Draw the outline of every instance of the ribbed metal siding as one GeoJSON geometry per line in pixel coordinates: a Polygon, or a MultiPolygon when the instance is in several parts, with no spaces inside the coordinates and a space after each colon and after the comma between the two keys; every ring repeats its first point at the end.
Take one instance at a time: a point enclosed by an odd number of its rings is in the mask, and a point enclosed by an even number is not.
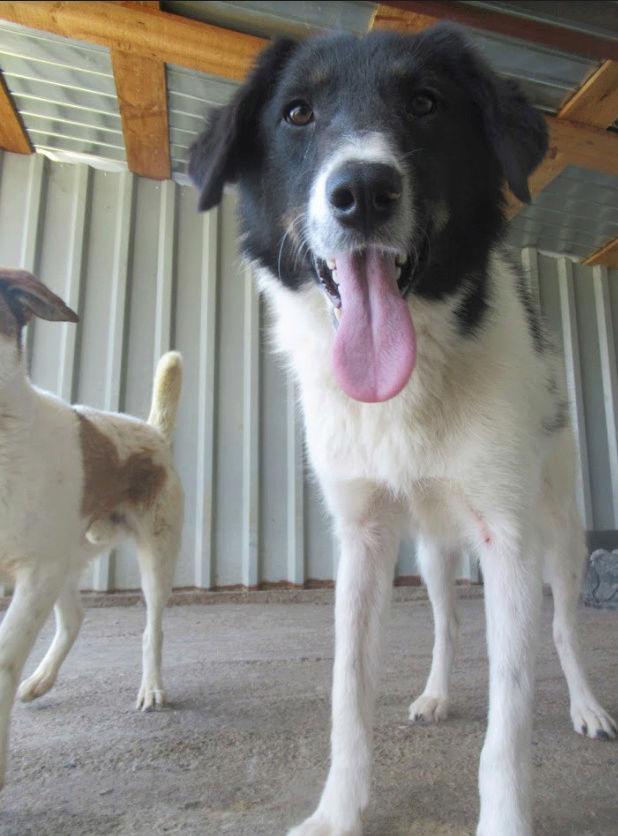
{"type": "MultiPolygon", "coordinates": [[[[268,348],[266,313],[255,294],[251,277],[238,261],[235,240],[235,199],[227,194],[219,211],[197,215],[195,195],[191,188],[42,159],[5,154],[0,158],[0,263],[32,269],[81,314],[80,326],[37,321],[27,334],[33,382],[70,400],[147,416],[155,360],[170,346],[184,353],[185,379],[174,450],[186,493],[186,522],[175,587],[211,587],[333,579],[337,562],[329,526],[315,482],[304,466],[302,433],[292,384],[268,348]]],[[[618,393],[615,335],[618,331],[618,273],[578,265],[526,250],[522,255],[538,287],[543,307],[564,345],[583,465],[580,494],[589,529],[618,528],[618,393]]],[[[132,549],[127,547],[95,563],[85,574],[83,588],[130,589],[140,584],[132,549]]],[[[400,555],[399,575],[416,573],[413,546],[407,542],[400,555]]],[[[465,558],[459,575],[474,576],[473,564],[465,558]]]]}

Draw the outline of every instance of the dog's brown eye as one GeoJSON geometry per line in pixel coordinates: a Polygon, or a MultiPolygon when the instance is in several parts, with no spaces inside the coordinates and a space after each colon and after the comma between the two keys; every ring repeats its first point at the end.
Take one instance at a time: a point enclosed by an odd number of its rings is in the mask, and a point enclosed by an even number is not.
{"type": "Polygon", "coordinates": [[[437,103],[434,95],[428,92],[416,93],[408,105],[408,111],[411,116],[418,117],[426,116],[432,113],[436,108],[437,103]]]}
{"type": "Polygon", "coordinates": [[[311,108],[306,102],[300,101],[295,101],[286,108],[284,114],[284,118],[289,123],[298,126],[304,126],[313,121],[313,112],[311,108]]]}

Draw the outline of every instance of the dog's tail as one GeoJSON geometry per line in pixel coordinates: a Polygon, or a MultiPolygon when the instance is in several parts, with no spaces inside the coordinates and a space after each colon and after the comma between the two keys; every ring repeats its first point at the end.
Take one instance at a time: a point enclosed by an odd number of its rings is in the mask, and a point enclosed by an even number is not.
{"type": "Polygon", "coordinates": [[[148,423],[159,430],[168,443],[171,443],[175,427],[177,410],[180,397],[182,382],[182,355],[174,350],[163,355],[158,362],[154,378],[151,408],[148,423]]]}

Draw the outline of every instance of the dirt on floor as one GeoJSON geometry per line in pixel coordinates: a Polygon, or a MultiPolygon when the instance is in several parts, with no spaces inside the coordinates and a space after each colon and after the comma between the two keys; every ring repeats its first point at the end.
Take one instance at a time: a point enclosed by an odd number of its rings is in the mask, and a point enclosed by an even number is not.
{"type": "MultiPolygon", "coordinates": [[[[83,629],[54,689],[36,702],[14,706],[6,785],[0,797],[0,835],[5,836],[88,834],[189,834],[250,836],[282,834],[314,809],[328,768],[329,706],[333,641],[332,592],[326,592],[305,603],[220,603],[170,607],[165,616],[164,674],[169,708],[153,713],[137,713],[133,707],[140,680],[140,652],[144,615],[143,605],[88,609],[83,629]]],[[[384,672],[376,722],[375,763],[371,802],[364,819],[366,836],[461,836],[473,834],[478,811],[477,766],[486,723],[487,675],[482,597],[462,593],[460,647],[454,670],[451,718],[441,726],[410,726],[406,707],[422,690],[431,659],[432,623],[429,602],[397,593],[388,632],[384,672]]],[[[535,833],[539,836],[615,836],[618,832],[618,743],[587,740],[574,733],[569,720],[567,690],[551,640],[551,599],[545,597],[535,716],[533,759],[535,833]]],[[[601,702],[618,718],[618,612],[581,609],[580,618],[583,645],[591,678],[601,702]]],[[[33,671],[52,635],[52,623],[45,627],[25,671],[33,671]]]]}

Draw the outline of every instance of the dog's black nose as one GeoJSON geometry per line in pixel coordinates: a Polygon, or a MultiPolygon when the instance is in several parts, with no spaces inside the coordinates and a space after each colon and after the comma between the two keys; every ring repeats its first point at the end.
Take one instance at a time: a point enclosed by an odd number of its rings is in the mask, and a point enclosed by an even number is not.
{"type": "Polygon", "coordinates": [[[391,165],[380,163],[370,163],[356,160],[344,163],[329,176],[326,185],[326,195],[333,214],[342,224],[367,232],[389,219],[395,211],[402,194],[402,178],[399,172],[391,165]]]}

